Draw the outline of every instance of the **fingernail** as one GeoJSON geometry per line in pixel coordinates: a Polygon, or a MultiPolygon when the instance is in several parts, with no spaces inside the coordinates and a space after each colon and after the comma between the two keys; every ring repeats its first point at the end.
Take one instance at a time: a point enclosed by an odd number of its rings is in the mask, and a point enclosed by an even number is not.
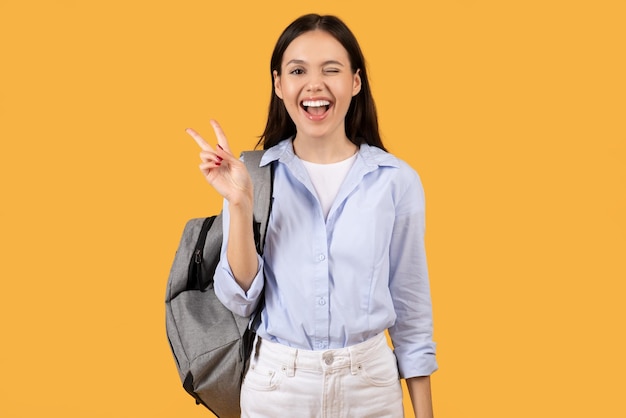
{"type": "Polygon", "coordinates": [[[218,156],[216,156],[218,160],[218,162],[224,161],[222,160],[224,159],[218,156]]]}
{"type": "Polygon", "coordinates": [[[216,167],[217,166],[221,166],[221,162],[217,161],[219,162],[215,162],[216,167]]]}

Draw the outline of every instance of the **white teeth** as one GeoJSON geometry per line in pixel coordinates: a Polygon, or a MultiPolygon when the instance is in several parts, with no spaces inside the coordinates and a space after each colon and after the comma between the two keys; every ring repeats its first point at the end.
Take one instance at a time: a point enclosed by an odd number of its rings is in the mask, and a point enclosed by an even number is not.
{"type": "Polygon", "coordinates": [[[313,100],[315,101],[310,100],[307,100],[303,101],[303,106],[308,107],[319,107],[326,106],[330,105],[330,102],[325,100],[313,100]]]}

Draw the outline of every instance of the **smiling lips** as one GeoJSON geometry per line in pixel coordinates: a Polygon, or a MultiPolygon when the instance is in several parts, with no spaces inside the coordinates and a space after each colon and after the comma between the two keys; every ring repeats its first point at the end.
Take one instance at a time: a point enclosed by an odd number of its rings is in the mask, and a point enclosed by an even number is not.
{"type": "Polygon", "coordinates": [[[308,118],[312,120],[321,120],[329,109],[331,104],[329,100],[304,100],[301,104],[301,106],[304,110],[308,118]]]}

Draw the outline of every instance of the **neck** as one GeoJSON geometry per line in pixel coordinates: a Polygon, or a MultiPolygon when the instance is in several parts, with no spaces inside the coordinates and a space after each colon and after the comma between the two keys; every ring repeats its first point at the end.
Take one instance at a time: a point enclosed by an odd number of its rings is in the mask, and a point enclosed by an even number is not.
{"type": "Polygon", "coordinates": [[[358,147],[346,137],[338,139],[316,138],[306,138],[296,135],[293,141],[294,152],[299,158],[305,161],[321,164],[329,164],[345,160],[353,155],[357,152],[358,147]]]}

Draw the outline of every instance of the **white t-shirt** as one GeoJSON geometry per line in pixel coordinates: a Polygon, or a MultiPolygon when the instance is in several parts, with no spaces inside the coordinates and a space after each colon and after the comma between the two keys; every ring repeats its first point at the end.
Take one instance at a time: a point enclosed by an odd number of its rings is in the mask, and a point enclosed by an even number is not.
{"type": "Polygon", "coordinates": [[[345,160],[336,163],[324,164],[314,163],[302,160],[318,196],[320,202],[326,219],[331,207],[336,197],[340,187],[357,157],[357,153],[345,160]]]}

